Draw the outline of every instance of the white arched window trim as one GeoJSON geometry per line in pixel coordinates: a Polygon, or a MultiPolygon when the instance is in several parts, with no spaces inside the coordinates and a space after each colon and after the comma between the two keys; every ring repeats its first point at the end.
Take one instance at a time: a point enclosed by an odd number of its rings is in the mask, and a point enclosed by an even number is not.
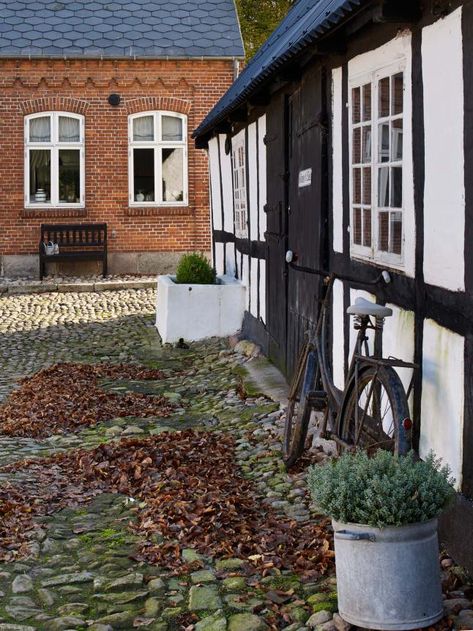
{"type": "MultiPolygon", "coordinates": [[[[53,208],[60,207],[83,208],[85,204],[85,119],[83,115],[62,111],[34,113],[24,118],[24,141],[25,145],[24,158],[25,162],[24,173],[24,193],[25,207],[36,208],[53,208]],[[38,151],[48,152],[49,157],[50,191],[45,202],[38,199],[37,190],[33,190],[35,178],[30,174],[38,155],[38,151]],[[60,169],[61,151],[77,151],[79,155],[79,185],[78,196],[69,185],[70,195],[64,184],[65,172],[60,169]],[[61,117],[78,121],[79,134],[77,140],[60,138],[59,130],[61,117]],[[49,127],[50,133],[48,138],[42,139],[31,134],[33,122],[41,118],[49,118],[49,127]]],[[[40,182],[36,185],[36,189],[43,188],[40,182]]],[[[46,165],[43,170],[48,170],[46,165]]]]}
{"type": "MultiPolygon", "coordinates": [[[[187,130],[187,115],[165,110],[155,110],[136,113],[129,116],[128,123],[129,157],[129,206],[134,207],[181,206],[188,206],[188,153],[187,130]],[[166,199],[166,194],[164,188],[164,154],[166,150],[178,150],[177,155],[182,154],[182,184],[182,200],[175,195],[173,199],[166,199]],[[154,199],[148,199],[151,195],[149,189],[145,190],[147,186],[140,186],[140,176],[136,150],[148,150],[150,157],[152,149],[154,160],[154,199]],[[171,117],[181,121],[182,129],[182,134],[179,140],[162,139],[163,117],[171,117]],[[134,123],[139,119],[144,119],[152,116],[153,139],[136,138],[134,134],[134,123]]],[[[172,197],[172,193],[166,193],[172,197]]]]}

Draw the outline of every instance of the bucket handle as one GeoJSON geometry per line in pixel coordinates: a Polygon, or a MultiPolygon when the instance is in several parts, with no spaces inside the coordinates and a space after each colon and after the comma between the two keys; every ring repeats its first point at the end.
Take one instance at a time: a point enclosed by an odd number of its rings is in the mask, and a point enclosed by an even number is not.
{"type": "Polygon", "coordinates": [[[358,533],[352,532],[345,530],[335,531],[335,537],[341,540],[354,541],[366,541],[375,542],[376,538],[374,534],[366,533],[358,533]]]}

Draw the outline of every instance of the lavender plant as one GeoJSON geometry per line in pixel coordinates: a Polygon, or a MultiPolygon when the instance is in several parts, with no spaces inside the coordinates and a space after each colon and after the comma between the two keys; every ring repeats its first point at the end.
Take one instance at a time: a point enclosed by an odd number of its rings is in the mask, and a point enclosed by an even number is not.
{"type": "Polygon", "coordinates": [[[424,522],[438,516],[443,509],[451,502],[455,494],[450,468],[444,464],[431,453],[425,461],[417,460],[413,453],[402,457],[395,456],[387,451],[379,450],[372,458],[362,451],[346,455],[323,466],[314,466],[309,470],[308,481],[310,491],[313,501],[318,508],[332,518],[343,523],[357,523],[376,527],[401,526],[413,523],[424,522]]]}

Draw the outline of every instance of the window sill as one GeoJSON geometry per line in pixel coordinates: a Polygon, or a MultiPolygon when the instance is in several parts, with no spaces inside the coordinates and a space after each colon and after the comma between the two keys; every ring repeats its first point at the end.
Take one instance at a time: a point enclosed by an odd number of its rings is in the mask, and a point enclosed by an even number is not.
{"type": "Polygon", "coordinates": [[[125,211],[125,215],[130,216],[137,217],[141,216],[145,217],[152,216],[186,216],[193,215],[195,211],[194,207],[186,205],[187,206],[144,206],[140,207],[132,206],[128,207],[125,211]]]}
{"type": "Polygon", "coordinates": [[[402,273],[405,271],[405,263],[403,257],[395,255],[390,256],[388,255],[374,255],[369,256],[360,252],[360,251],[351,249],[350,254],[351,259],[366,263],[381,268],[385,268],[402,273]]]}
{"type": "Polygon", "coordinates": [[[79,207],[75,206],[70,208],[64,207],[25,207],[20,215],[23,217],[55,218],[82,217],[87,216],[87,211],[85,207],[79,207]]]}

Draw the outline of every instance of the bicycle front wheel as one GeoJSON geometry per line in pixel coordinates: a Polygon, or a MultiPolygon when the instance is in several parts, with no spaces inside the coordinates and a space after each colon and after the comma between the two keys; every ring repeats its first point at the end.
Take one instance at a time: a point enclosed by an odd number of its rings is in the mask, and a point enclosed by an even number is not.
{"type": "Polygon", "coordinates": [[[381,448],[400,455],[406,454],[411,449],[411,441],[410,432],[405,428],[410,426],[405,422],[409,417],[409,410],[406,394],[400,378],[393,368],[389,366],[381,366],[372,365],[360,368],[357,379],[353,378],[343,404],[338,433],[341,439],[353,449],[359,448],[371,452],[381,448]]]}
{"type": "Polygon", "coordinates": [[[312,408],[309,402],[309,394],[316,383],[318,372],[317,352],[306,346],[300,358],[290,393],[284,430],[283,447],[283,456],[286,467],[292,467],[302,454],[305,445],[312,408]]]}

